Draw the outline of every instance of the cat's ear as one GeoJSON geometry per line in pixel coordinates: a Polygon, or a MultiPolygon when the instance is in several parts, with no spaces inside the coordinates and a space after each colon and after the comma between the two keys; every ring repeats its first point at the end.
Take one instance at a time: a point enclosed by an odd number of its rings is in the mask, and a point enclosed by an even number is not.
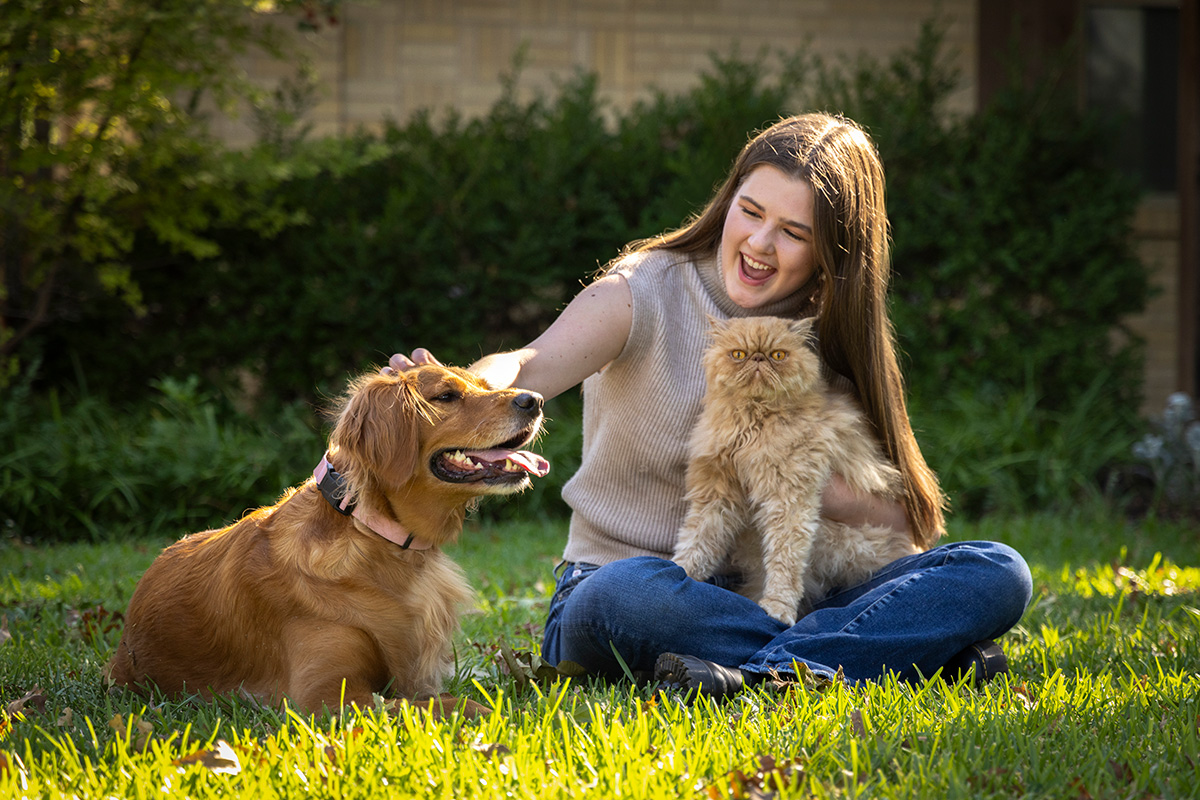
{"type": "Polygon", "coordinates": [[[707,315],[707,319],[709,327],[709,335],[718,333],[723,330],[728,326],[728,320],[723,320],[713,315],[707,315]]]}
{"type": "Polygon", "coordinates": [[[793,333],[803,337],[807,340],[811,341],[814,337],[814,330],[816,319],[814,316],[801,319],[791,322],[790,329],[793,333]]]}

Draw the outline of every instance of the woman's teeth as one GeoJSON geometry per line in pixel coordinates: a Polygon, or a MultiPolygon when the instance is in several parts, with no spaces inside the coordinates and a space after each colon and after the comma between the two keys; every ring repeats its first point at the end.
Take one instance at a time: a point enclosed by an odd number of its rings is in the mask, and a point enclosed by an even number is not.
{"type": "Polygon", "coordinates": [[[756,261],[742,253],[743,265],[744,270],[749,277],[756,279],[761,279],[765,278],[771,273],[776,270],[769,265],[756,261]]]}

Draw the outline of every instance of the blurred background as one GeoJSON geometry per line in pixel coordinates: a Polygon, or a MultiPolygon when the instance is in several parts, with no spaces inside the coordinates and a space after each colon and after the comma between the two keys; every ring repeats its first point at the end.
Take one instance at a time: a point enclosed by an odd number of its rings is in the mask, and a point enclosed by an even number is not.
{"type": "MultiPolygon", "coordinates": [[[[961,514],[973,516],[1101,503],[1122,514],[1200,515],[1200,423],[1196,423],[1200,151],[1200,18],[1196,3],[1065,0],[474,0],[343,2],[308,0],[130,0],[123,2],[9,0],[0,16],[0,312],[0,531],[29,541],[175,535],[235,518],[303,479],[323,449],[322,409],[357,372],[419,345],[456,364],[529,341],[625,242],[676,226],[704,203],[749,135],[783,115],[816,109],[847,114],[876,139],[888,173],[894,268],[892,303],[919,441],[961,514]]],[[[558,398],[542,448],[555,466],[552,478],[512,503],[484,506],[483,516],[565,514],[557,490],[579,456],[578,395],[558,398]]]]}

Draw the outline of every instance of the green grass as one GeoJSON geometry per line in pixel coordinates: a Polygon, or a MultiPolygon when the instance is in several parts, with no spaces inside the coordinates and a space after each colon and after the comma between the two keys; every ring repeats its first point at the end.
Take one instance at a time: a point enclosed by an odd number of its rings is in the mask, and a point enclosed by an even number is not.
{"type": "Polygon", "coordinates": [[[565,523],[472,523],[452,553],[472,577],[480,600],[457,641],[458,673],[449,688],[495,708],[487,718],[434,720],[405,706],[392,715],[375,710],[316,720],[258,708],[231,698],[215,702],[146,700],[103,691],[99,670],[119,636],[119,613],[161,543],[96,544],[33,548],[9,540],[0,545],[0,626],[12,638],[0,645],[0,701],[5,705],[41,690],[0,728],[0,797],[396,797],[741,797],[967,797],[1161,798],[1198,796],[1200,780],[1200,569],[1200,537],[1193,528],[1150,521],[1133,525],[1100,513],[1083,512],[956,523],[951,537],[1002,539],[1026,553],[1035,574],[1035,599],[1021,624],[1004,639],[1013,673],[981,690],[936,681],[916,688],[892,682],[775,694],[747,692],[724,704],[685,703],[632,685],[603,686],[568,680],[542,684],[516,679],[501,668],[500,645],[518,654],[536,649],[565,523]]]}

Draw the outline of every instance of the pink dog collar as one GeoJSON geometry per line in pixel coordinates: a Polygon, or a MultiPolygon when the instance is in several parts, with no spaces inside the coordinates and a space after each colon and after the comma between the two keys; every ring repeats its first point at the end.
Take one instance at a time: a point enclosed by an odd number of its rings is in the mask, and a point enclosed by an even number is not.
{"type": "Polygon", "coordinates": [[[402,549],[423,550],[431,548],[434,543],[416,537],[397,522],[376,514],[370,514],[350,503],[343,477],[334,469],[326,452],[312,474],[317,488],[334,509],[344,516],[351,516],[377,535],[400,546],[402,549]]]}

